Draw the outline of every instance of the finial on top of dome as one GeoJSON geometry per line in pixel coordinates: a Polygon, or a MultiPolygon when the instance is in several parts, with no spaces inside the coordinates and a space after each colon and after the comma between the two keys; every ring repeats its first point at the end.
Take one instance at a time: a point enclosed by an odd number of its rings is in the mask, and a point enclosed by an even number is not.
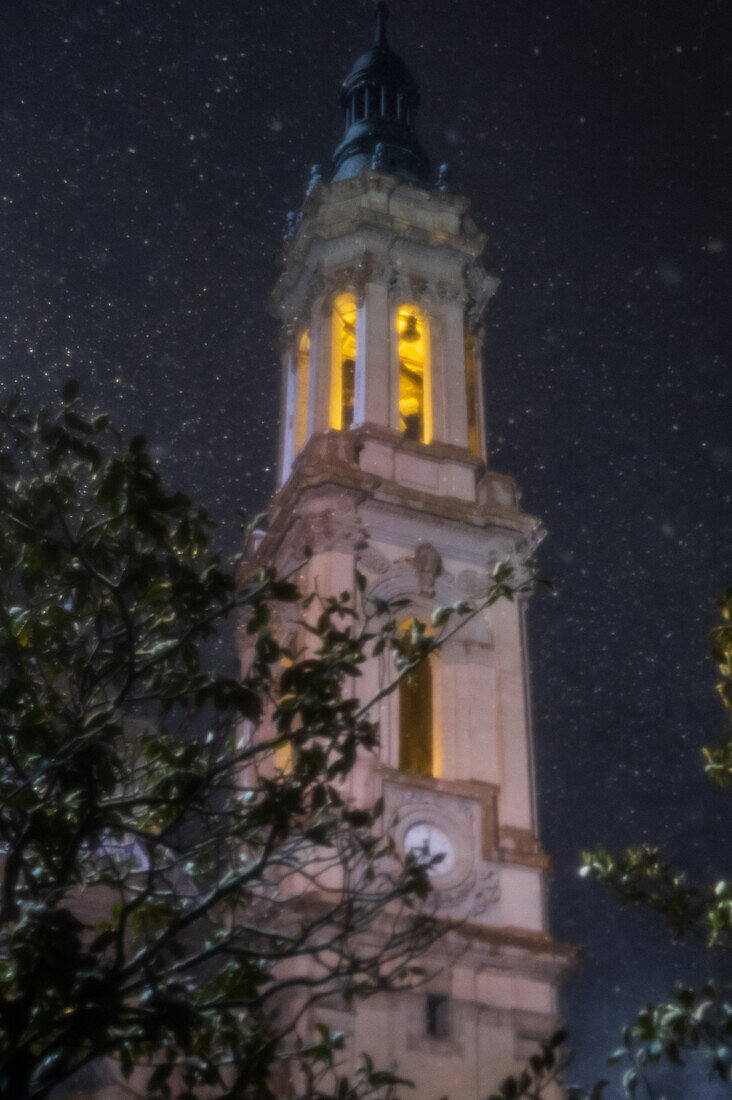
{"type": "Polygon", "coordinates": [[[376,17],[375,44],[381,46],[385,46],[387,42],[387,23],[389,16],[389,7],[386,0],[379,0],[376,6],[376,17]]]}
{"type": "Polygon", "coordinates": [[[340,97],[346,124],[344,136],[333,156],[331,178],[336,181],[357,176],[363,167],[372,167],[374,155],[379,166],[388,165],[388,173],[407,183],[423,187],[428,185],[429,171],[428,160],[418,141],[415,129],[415,117],[419,102],[419,91],[404,62],[388,44],[386,30],[389,8],[385,0],[380,0],[376,5],[375,40],[371,47],[357,59],[342,86],[340,97]]]}

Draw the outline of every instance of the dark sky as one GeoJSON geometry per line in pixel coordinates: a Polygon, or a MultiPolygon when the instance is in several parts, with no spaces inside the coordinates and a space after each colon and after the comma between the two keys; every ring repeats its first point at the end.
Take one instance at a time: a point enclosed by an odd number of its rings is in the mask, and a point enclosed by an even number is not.
{"type": "MultiPolygon", "coordinates": [[[[590,845],[658,840],[700,876],[730,872],[731,799],[714,792],[701,775],[699,746],[724,728],[706,648],[717,592],[731,583],[730,212],[732,78],[728,4],[699,0],[635,3],[624,0],[400,0],[391,23],[391,38],[422,86],[419,132],[435,166],[449,160],[454,189],[471,196],[475,218],[488,233],[487,266],[503,280],[489,313],[485,388],[495,468],[518,476],[527,510],[543,516],[549,531],[542,561],[559,594],[536,605],[530,620],[542,836],[556,863],[551,919],[556,934],[586,949],[586,965],[567,990],[565,1009],[578,1046],[577,1080],[599,1073],[625,1015],[681,978],[696,982],[711,971],[702,955],[655,944],[661,926],[644,914],[618,913],[613,902],[575,876],[579,850],[590,845]]],[[[326,163],[342,131],[336,92],[351,63],[371,39],[370,14],[362,0],[207,0],[5,1],[0,14],[1,206],[0,355],[3,377],[37,401],[74,375],[91,402],[107,407],[124,426],[146,432],[174,478],[210,506],[233,547],[236,507],[259,509],[273,488],[278,388],[274,322],[264,312],[286,212],[302,201],[310,163],[326,163]]],[[[716,1091],[671,1077],[667,1099],[717,1096],[716,1091]]]]}

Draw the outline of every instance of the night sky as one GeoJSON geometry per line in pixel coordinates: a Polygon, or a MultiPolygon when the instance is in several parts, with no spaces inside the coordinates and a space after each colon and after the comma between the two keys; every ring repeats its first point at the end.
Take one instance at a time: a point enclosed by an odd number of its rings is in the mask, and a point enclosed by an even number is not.
{"type": "MultiPolygon", "coordinates": [[[[566,990],[565,1011],[578,1051],[574,1080],[597,1076],[626,1016],[682,979],[699,982],[714,970],[701,954],[665,945],[660,923],[647,914],[619,913],[613,901],[576,877],[579,850],[657,840],[701,877],[731,872],[732,799],[711,789],[701,772],[700,746],[724,729],[706,644],[717,592],[732,583],[730,321],[732,51],[728,4],[699,0],[635,3],[620,0],[400,0],[390,23],[391,39],[421,85],[418,130],[434,166],[449,161],[454,189],[471,197],[476,220],[489,234],[486,264],[503,282],[489,309],[485,367],[493,467],[518,477],[526,510],[543,517],[549,532],[541,559],[559,594],[536,602],[530,617],[541,830],[555,864],[551,925],[557,936],[584,947],[587,961],[566,990]]],[[[228,549],[236,548],[236,508],[261,509],[272,491],[278,411],[276,325],[266,313],[286,212],[300,206],[311,163],[326,164],[342,132],[337,89],[355,57],[371,42],[370,10],[361,0],[270,0],[86,0],[5,0],[0,17],[2,264],[0,268],[0,360],[3,378],[35,402],[53,395],[67,376],[77,377],[89,402],[108,408],[125,428],[146,433],[171,477],[211,508],[228,549]]],[[[664,1093],[670,1100],[723,1095],[673,1075],[664,1093]]]]}

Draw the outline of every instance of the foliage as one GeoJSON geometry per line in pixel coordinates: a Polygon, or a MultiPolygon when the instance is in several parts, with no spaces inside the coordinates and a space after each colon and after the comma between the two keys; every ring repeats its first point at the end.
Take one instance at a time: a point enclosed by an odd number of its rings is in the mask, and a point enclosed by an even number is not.
{"type": "MultiPolygon", "coordinates": [[[[311,1041],[298,1035],[298,1025],[311,1005],[334,993],[348,1001],[414,981],[415,961],[439,932],[423,908],[428,889],[425,867],[397,859],[381,807],[354,807],[343,792],[357,754],[378,746],[369,705],[349,695],[363,663],[375,651],[391,651],[402,675],[478,608],[463,606],[439,612],[434,637],[417,625],[402,636],[390,605],[368,603],[363,577],[355,573],[353,592],[327,599],[303,597],[292,580],[263,569],[237,585],[233,568],[210,548],[211,521],[184,496],[166,489],[139,436],[125,446],[104,416],[89,416],[70,382],[58,407],[31,416],[12,398],[0,418],[0,1098],[41,1100],[84,1067],[105,1058],[147,1087],[150,1097],[268,1098],[286,1076],[301,1082],[309,1098],[381,1096],[398,1082],[366,1058],[350,1081],[337,1066],[342,1039],[324,1029],[311,1041]],[[242,674],[218,671],[211,651],[218,632],[234,616],[249,654],[242,674]],[[305,645],[284,644],[276,622],[283,617],[296,624],[305,645]]],[[[481,607],[514,594],[509,568],[501,566],[481,607]]]]}
{"type": "MultiPolygon", "coordinates": [[[[728,589],[719,601],[722,622],[712,630],[712,654],[717,666],[719,678],[717,685],[717,691],[729,718],[732,722],[732,589],[728,589]]],[[[732,737],[722,739],[716,747],[702,749],[705,760],[705,771],[719,787],[728,787],[732,781],[732,737]]]]}
{"type": "MultiPolygon", "coordinates": [[[[679,985],[669,1001],[658,1004],[650,1003],[623,1032],[622,1045],[609,1057],[609,1063],[623,1065],[622,1086],[626,1097],[636,1097],[642,1087],[646,1096],[655,1096],[647,1072],[663,1063],[682,1065],[688,1056],[705,1058],[711,1079],[732,1084],[732,987],[709,981],[698,990],[679,985]]],[[[580,874],[613,890],[622,905],[639,904],[661,915],[675,940],[692,935],[702,941],[712,956],[723,958],[732,955],[732,881],[723,878],[703,887],[688,882],[686,875],[655,847],[643,845],[614,855],[603,849],[583,853],[580,874]]],[[[712,630],[712,655],[718,671],[717,689],[728,719],[732,721],[732,589],[727,589],[718,602],[722,621],[712,630]]],[[[732,737],[728,734],[714,748],[702,748],[705,772],[719,786],[726,789],[732,781],[732,737]]],[[[491,1100],[540,1096],[556,1059],[543,1068],[544,1076],[512,1078],[503,1084],[504,1091],[491,1100]]],[[[566,1093],[570,1100],[598,1100],[606,1083],[600,1081],[591,1093],[575,1088],[566,1093]]],[[[557,1057],[565,1071],[571,1059],[564,1050],[557,1057]]],[[[554,1044],[559,1045],[563,1036],[555,1037],[554,1044]]]]}
{"type": "MultiPolygon", "coordinates": [[[[566,1049],[567,1031],[559,1030],[548,1041],[542,1045],[540,1051],[533,1055],[520,1075],[508,1077],[500,1083],[498,1092],[491,1094],[487,1100],[540,1100],[545,1095],[547,1088],[558,1083],[562,1083],[571,1057],[566,1049]]],[[[565,1092],[566,1100],[601,1100],[607,1082],[601,1081],[589,1092],[572,1086],[565,1092]]]]}

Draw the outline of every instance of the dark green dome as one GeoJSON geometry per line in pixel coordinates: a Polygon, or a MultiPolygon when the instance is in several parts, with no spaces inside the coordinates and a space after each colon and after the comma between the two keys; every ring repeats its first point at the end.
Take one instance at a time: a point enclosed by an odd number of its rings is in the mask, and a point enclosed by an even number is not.
{"type": "Polygon", "coordinates": [[[343,84],[340,98],[346,121],[346,132],[333,157],[332,179],[338,180],[355,176],[366,165],[397,176],[406,182],[423,186],[428,182],[429,162],[418,141],[414,127],[414,120],[419,101],[418,87],[403,61],[390,47],[386,39],[387,5],[381,2],[377,8],[376,38],[373,46],[358,59],[343,84]]]}

